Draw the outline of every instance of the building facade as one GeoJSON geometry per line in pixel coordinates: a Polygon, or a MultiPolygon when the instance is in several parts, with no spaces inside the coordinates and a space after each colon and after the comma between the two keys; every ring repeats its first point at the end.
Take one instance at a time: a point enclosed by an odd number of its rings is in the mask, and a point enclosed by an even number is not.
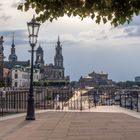
{"type": "Polygon", "coordinates": [[[55,49],[54,64],[50,63],[52,64],[48,64],[44,65],[43,52],[42,48],[40,47],[42,46],[39,46],[36,52],[36,63],[35,61],[36,67],[39,66],[43,67],[43,72],[42,70],[43,75],[42,78],[44,81],[51,82],[69,82],[69,76],[65,76],[65,72],[63,71],[65,71],[63,62],[62,47],[59,37],[58,35],[58,39],[55,49]]]}
{"type": "MultiPolygon", "coordinates": [[[[30,83],[30,67],[23,67],[19,65],[16,65],[12,70],[12,87],[29,87],[30,83]]],[[[36,69],[35,67],[33,75],[33,81],[37,81],[41,80],[41,76],[40,69],[36,69]]]]}
{"type": "MultiPolygon", "coordinates": [[[[18,61],[18,56],[16,55],[16,51],[14,35],[13,33],[11,48],[11,52],[8,58],[8,61],[3,61],[4,56],[3,53],[3,38],[1,38],[0,51],[0,79],[2,82],[3,74],[3,69],[4,67],[5,74],[4,81],[6,86],[8,86],[10,85],[14,87],[25,87],[29,86],[30,78],[30,61],[18,61]],[[9,83],[10,82],[12,83],[9,83]]],[[[58,36],[58,40],[55,49],[54,64],[49,64],[44,65],[44,52],[40,44],[36,51],[36,55],[34,67],[34,81],[39,81],[39,80],[47,82],[59,82],[69,83],[69,76],[65,76],[64,70],[65,71],[63,63],[62,46],[59,38],[58,36]]]]}
{"type": "Polygon", "coordinates": [[[11,70],[6,68],[3,68],[3,82],[5,87],[11,87],[12,82],[11,75],[11,70]]]}
{"type": "Polygon", "coordinates": [[[102,85],[111,85],[115,83],[110,79],[108,79],[108,74],[106,73],[100,72],[102,73],[97,73],[93,71],[93,72],[88,74],[88,76],[84,77],[81,76],[78,82],[78,86],[84,88],[88,86],[89,87],[94,87],[102,85]]]}
{"type": "Polygon", "coordinates": [[[4,40],[3,42],[3,36],[1,36],[0,39],[0,83],[2,87],[3,81],[3,68],[4,58],[3,49],[4,51],[3,44],[4,40]]]}
{"type": "MultiPolygon", "coordinates": [[[[44,81],[49,83],[53,82],[54,83],[58,82],[61,83],[68,83],[69,81],[69,76],[65,76],[64,70],[63,59],[62,50],[62,46],[59,37],[58,38],[57,44],[55,48],[54,64],[44,65],[44,52],[40,44],[36,51],[36,56],[34,68],[34,81],[44,81]]],[[[19,65],[15,65],[12,69],[12,86],[15,87],[25,87],[29,86],[30,80],[30,68],[28,67],[23,66],[19,65]]],[[[14,49],[14,45],[12,45],[13,47],[14,49]]],[[[10,56],[9,56],[10,58],[12,57],[10,56]]],[[[13,52],[15,51],[10,51],[13,52]]],[[[14,44],[13,42],[12,44],[14,44]]],[[[15,54],[14,52],[13,54],[15,54]]]]}
{"type": "Polygon", "coordinates": [[[136,76],[135,78],[135,82],[140,82],[140,76],[136,76]]]}

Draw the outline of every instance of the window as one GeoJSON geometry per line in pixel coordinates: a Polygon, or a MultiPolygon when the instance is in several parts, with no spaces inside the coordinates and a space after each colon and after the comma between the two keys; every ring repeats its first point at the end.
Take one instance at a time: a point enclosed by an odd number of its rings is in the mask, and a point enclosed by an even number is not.
{"type": "Polygon", "coordinates": [[[41,56],[39,54],[38,56],[38,60],[41,60],[41,56]]]}
{"type": "Polygon", "coordinates": [[[15,77],[16,80],[18,78],[18,74],[16,72],[15,77]]]}
{"type": "Polygon", "coordinates": [[[59,72],[59,77],[61,77],[61,72],[59,72]]]}
{"type": "Polygon", "coordinates": [[[15,83],[15,87],[17,87],[18,83],[16,81],[15,83]]]}

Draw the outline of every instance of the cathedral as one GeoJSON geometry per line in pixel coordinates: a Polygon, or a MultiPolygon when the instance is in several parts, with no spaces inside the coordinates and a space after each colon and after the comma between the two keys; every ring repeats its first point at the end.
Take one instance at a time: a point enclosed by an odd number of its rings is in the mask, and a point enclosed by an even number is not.
{"type": "MultiPolygon", "coordinates": [[[[44,52],[40,44],[36,51],[36,57],[34,67],[35,69],[39,69],[40,71],[41,79],[39,80],[49,83],[69,83],[69,76],[64,77],[66,76],[65,75],[64,71],[65,71],[63,63],[62,46],[60,40],[58,35],[58,40],[55,49],[54,64],[44,64],[44,52]]],[[[29,68],[30,66],[30,61],[18,61],[18,56],[17,58],[16,52],[14,35],[13,33],[11,48],[11,52],[8,58],[8,61],[4,61],[3,46],[3,37],[0,38],[0,83],[2,83],[3,79],[3,70],[6,70],[4,69],[11,71],[11,75],[10,73],[8,76],[9,79],[10,74],[12,78],[12,70],[16,68],[16,66],[21,66],[25,68],[29,68]]],[[[12,80],[14,79],[10,78],[10,80],[7,80],[12,82],[12,80]]],[[[24,80],[22,79],[18,80],[20,81],[24,80]]],[[[6,83],[5,81],[4,83],[6,83]]]]}
{"type": "Polygon", "coordinates": [[[69,76],[64,77],[66,76],[65,75],[64,71],[65,71],[63,64],[62,46],[58,35],[58,39],[57,44],[55,49],[54,64],[48,64],[44,65],[44,55],[43,50],[39,44],[39,47],[37,48],[36,55],[35,67],[40,69],[41,70],[43,75],[42,74],[42,79],[48,82],[69,82],[69,76]]]}

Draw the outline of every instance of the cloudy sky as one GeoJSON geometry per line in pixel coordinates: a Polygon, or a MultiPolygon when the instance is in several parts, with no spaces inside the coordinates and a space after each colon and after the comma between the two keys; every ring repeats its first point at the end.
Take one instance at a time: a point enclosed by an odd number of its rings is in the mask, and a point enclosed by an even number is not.
{"type": "MultiPolygon", "coordinates": [[[[103,71],[109,74],[109,78],[118,81],[134,80],[134,77],[140,75],[140,27],[140,16],[134,17],[132,24],[116,27],[118,28],[111,27],[109,23],[105,25],[103,24],[98,25],[95,22],[88,18],[82,21],[78,18],[69,18],[65,16],[52,23],[46,22],[42,24],[39,32],[38,43],[40,43],[44,51],[44,59],[46,64],[53,63],[53,60],[55,52],[55,46],[59,35],[62,43],[63,49],[64,63],[66,75],[70,75],[71,80],[78,80],[81,75],[85,76],[92,71],[99,72],[103,71]]],[[[0,35],[4,35],[4,53],[7,59],[10,52],[11,43],[12,39],[12,33],[15,32],[15,37],[16,53],[18,57],[18,60],[25,60],[30,59],[30,55],[28,51],[30,47],[28,42],[27,21],[30,21],[34,12],[33,11],[27,12],[23,12],[16,10],[17,4],[20,0],[0,0],[0,35]]]]}

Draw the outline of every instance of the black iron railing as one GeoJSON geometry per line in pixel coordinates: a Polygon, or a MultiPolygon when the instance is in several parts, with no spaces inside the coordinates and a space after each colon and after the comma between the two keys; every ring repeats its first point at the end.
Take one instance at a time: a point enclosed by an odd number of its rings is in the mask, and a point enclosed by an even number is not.
{"type": "MultiPolygon", "coordinates": [[[[41,109],[70,110],[87,110],[93,108],[97,106],[101,106],[105,105],[109,106],[114,105],[119,105],[122,107],[137,111],[138,113],[140,110],[140,96],[139,92],[121,92],[123,91],[100,90],[96,89],[92,90],[82,90],[80,89],[72,91],[73,90],[69,87],[55,88],[52,87],[48,88],[40,87],[42,88],[35,88],[34,91],[35,105],[35,109],[41,109]]],[[[3,116],[15,113],[27,112],[27,99],[29,91],[29,89],[8,89],[4,90],[0,90],[0,116],[3,116]]]]}

